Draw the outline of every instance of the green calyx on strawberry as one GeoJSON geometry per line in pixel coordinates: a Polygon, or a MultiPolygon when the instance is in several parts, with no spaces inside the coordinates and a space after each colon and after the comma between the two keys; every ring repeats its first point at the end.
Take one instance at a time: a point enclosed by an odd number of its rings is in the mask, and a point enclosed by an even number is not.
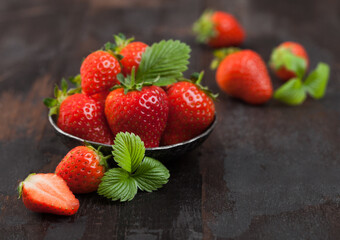
{"type": "Polygon", "coordinates": [[[123,56],[119,55],[122,49],[127,46],[130,42],[134,41],[134,37],[129,38],[127,39],[125,35],[121,33],[117,34],[119,35],[113,35],[115,43],[109,42],[107,42],[104,46],[104,50],[110,53],[115,56],[117,56],[117,57],[120,61],[122,57],[123,56]]]}
{"type": "Polygon", "coordinates": [[[228,48],[222,48],[218,49],[213,52],[214,58],[211,63],[210,68],[211,70],[215,70],[224,59],[227,56],[234,53],[241,51],[241,49],[236,47],[230,47],[228,48]]]}
{"type": "Polygon", "coordinates": [[[194,23],[193,27],[193,31],[196,35],[197,33],[197,41],[201,43],[207,43],[209,40],[210,39],[216,36],[217,36],[217,32],[215,29],[215,25],[213,21],[212,22],[212,18],[214,11],[209,9],[208,9],[206,10],[205,10],[199,19],[194,23]]]}
{"type": "Polygon", "coordinates": [[[303,76],[294,78],[288,81],[275,91],[274,98],[286,104],[294,106],[295,105],[299,105],[303,103],[307,96],[308,93],[312,98],[317,99],[322,98],[325,94],[328,82],[330,70],[329,66],[325,63],[322,62],[317,65],[316,69],[309,74],[303,82],[303,76]]]}
{"type": "Polygon", "coordinates": [[[50,116],[59,114],[59,109],[61,104],[67,97],[72,95],[76,93],[80,93],[81,89],[79,85],[77,85],[81,82],[81,78],[79,74],[77,76],[69,78],[70,81],[76,85],[76,88],[74,88],[68,89],[68,84],[65,78],[62,78],[61,83],[61,88],[60,88],[56,85],[54,89],[54,94],[55,98],[45,98],[43,102],[44,102],[45,106],[46,106],[50,109],[49,114],[50,116]]]}

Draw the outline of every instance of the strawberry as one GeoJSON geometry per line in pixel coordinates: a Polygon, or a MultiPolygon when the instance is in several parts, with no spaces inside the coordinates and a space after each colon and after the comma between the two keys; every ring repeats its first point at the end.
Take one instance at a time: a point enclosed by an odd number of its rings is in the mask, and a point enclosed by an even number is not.
{"type": "Polygon", "coordinates": [[[57,115],[57,126],[63,131],[86,140],[112,145],[114,137],[111,132],[105,118],[104,109],[101,103],[82,93],[74,93],[73,89],[67,91],[67,84],[64,79],[62,82],[62,90],[56,88],[55,93],[56,99],[48,98],[44,100],[45,105],[50,108],[50,115],[57,115]]]}
{"type": "Polygon", "coordinates": [[[137,70],[143,53],[148,45],[142,42],[132,42],[128,44],[120,51],[120,53],[123,57],[120,62],[121,62],[123,69],[122,67],[122,72],[125,76],[129,74],[131,74],[132,69],[134,66],[137,72],[137,70]]]}
{"type": "Polygon", "coordinates": [[[236,98],[239,98],[248,103],[253,104],[261,104],[267,102],[271,98],[273,90],[271,81],[265,64],[260,56],[255,52],[251,50],[241,50],[243,51],[234,52],[226,56],[218,66],[216,74],[216,80],[219,87],[228,94],[236,98]]]}
{"type": "Polygon", "coordinates": [[[110,92],[111,91],[107,90],[105,91],[101,91],[103,92],[96,93],[90,96],[89,97],[94,100],[98,102],[101,106],[104,112],[105,106],[105,104],[106,98],[110,92]]]}
{"type": "Polygon", "coordinates": [[[169,115],[166,128],[163,134],[162,141],[162,145],[169,145],[179,143],[190,139],[197,136],[206,130],[213,121],[215,114],[215,107],[213,101],[217,96],[210,93],[205,86],[204,88],[199,84],[203,77],[203,72],[198,76],[194,77],[190,80],[182,81],[175,83],[168,88],[167,93],[169,101],[169,115]]]}
{"type": "Polygon", "coordinates": [[[107,157],[104,157],[102,153],[90,146],[79,146],[74,148],[70,151],[67,154],[58,165],[55,171],[56,174],[64,179],[69,187],[73,193],[87,193],[91,192],[96,191],[100,183],[105,171],[108,167],[106,161],[107,157]]]}
{"type": "Polygon", "coordinates": [[[81,66],[80,72],[81,78],[81,85],[82,89],[85,94],[90,95],[107,90],[108,90],[119,82],[116,79],[116,75],[121,72],[121,68],[119,63],[112,53],[100,50],[95,52],[94,52],[87,56],[83,62],[81,66]]]}
{"type": "Polygon", "coordinates": [[[297,77],[300,73],[298,72],[300,71],[302,76],[307,70],[309,65],[309,59],[306,51],[302,45],[298,43],[294,42],[284,42],[274,49],[271,55],[271,59],[269,64],[271,68],[278,77],[284,81],[297,77]],[[297,69],[300,68],[301,70],[297,69]]]}
{"type": "Polygon", "coordinates": [[[133,67],[132,75],[127,78],[120,78],[121,84],[124,88],[119,88],[111,91],[106,100],[105,107],[105,114],[113,134],[116,134],[120,132],[129,132],[138,135],[142,140],[147,148],[159,146],[161,135],[165,128],[168,115],[168,99],[163,89],[157,86],[141,86],[134,83],[134,69],[133,67]]]}
{"type": "Polygon", "coordinates": [[[216,11],[206,10],[199,19],[199,20],[194,23],[193,28],[194,33],[197,35],[197,39],[199,42],[207,44],[212,47],[220,47],[237,46],[243,43],[245,36],[245,32],[242,27],[236,19],[230,14],[225,12],[220,11],[216,11]]]}
{"type": "Polygon", "coordinates": [[[18,190],[19,194],[19,198],[22,197],[23,202],[26,207],[34,212],[49,213],[60,215],[72,215],[76,213],[79,207],[79,202],[72,193],[64,180],[60,177],[52,173],[42,174],[43,173],[37,174],[32,173],[26,179],[19,184],[18,190]]]}

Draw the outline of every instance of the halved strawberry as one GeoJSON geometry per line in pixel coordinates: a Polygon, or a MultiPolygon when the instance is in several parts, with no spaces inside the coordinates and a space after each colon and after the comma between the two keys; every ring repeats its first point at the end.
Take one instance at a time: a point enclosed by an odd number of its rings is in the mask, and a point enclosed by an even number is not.
{"type": "Polygon", "coordinates": [[[43,174],[44,173],[36,174],[35,173],[29,175],[24,181],[20,183],[18,188],[19,194],[19,198],[22,197],[24,205],[29,209],[35,212],[50,213],[60,215],[72,215],[76,213],[79,208],[79,201],[75,197],[68,187],[65,181],[60,177],[55,174],[51,173],[43,174]]]}

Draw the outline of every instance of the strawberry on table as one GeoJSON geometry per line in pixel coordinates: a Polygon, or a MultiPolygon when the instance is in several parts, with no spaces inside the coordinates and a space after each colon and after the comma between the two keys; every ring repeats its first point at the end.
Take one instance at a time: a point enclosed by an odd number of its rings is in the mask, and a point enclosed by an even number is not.
{"type": "Polygon", "coordinates": [[[197,35],[197,40],[201,43],[205,43],[212,47],[222,47],[237,46],[243,43],[245,36],[245,32],[242,27],[236,19],[230,14],[222,11],[218,11],[206,10],[202,15],[199,20],[194,23],[193,28],[194,33],[197,35]]]}
{"type": "Polygon", "coordinates": [[[264,62],[260,56],[255,52],[251,50],[244,50],[238,51],[233,48],[233,51],[222,60],[217,69],[216,76],[216,80],[219,87],[225,92],[231,96],[241,99],[246,102],[252,104],[262,104],[268,101],[272,96],[273,92],[271,80],[264,62]]]}
{"type": "Polygon", "coordinates": [[[215,107],[213,101],[216,97],[207,88],[200,85],[200,83],[203,77],[203,72],[198,76],[197,74],[193,76],[191,80],[185,80],[175,83],[168,88],[167,93],[169,101],[169,115],[166,128],[163,134],[162,141],[162,145],[169,145],[179,143],[190,139],[200,134],[209,127],[209,125],[213,122],[215,115],[215,107]]]}
{"type": "Polygon", "coordinates": [[[60,177],[52,173],[45,174],[31,174],[23,181],[19,185],[18,189],[19,197],[22,197],[23,202],[26,207],[34,212],[49,213],[60,215],[72,215],[76,213],[79,207],[79,202],[72,193],[64,180],[60,177]]]}
{"type": "Polygon", "coordinates": [[[109,89],[115,85],[119,83],[115,76],[121,72],[121,68],[119,63],[115,56],[110,52],[99,50],[92,53],[86,57],[81,66],[80,72],[81,78],[81,85],[82,89],[85,94],[90,95],[104,91],[109,89]]]}
{"type": "Polygon", "coordinates": [[[64,179],[72,192],[75,193],[88,193],[96,191],[107,168],[108,168],[106,160],[109,157],[104,157],[102,153],[90,146],[78,146],[69,151],[67,154],[58,165],[55,171],[56,174],[64,179]]]}
{"type": "Polygon", "coordinates": [[[44,100],[45,105],[50,108],[50,115],[57,115],[57,126],[63,131],[86,140],[107,144],[112,144],[114,137],[112,134],[105,118],[104,109],[101,103],[82,93],[74,93],[73,89],[67,91],[67,84],[65,80],[63,80],[61,90],[56,87],[55,94],[56,99],[48,98],[44,100]]]}
{"type": "Polygon", "coordinates": [[[298,43],[289,41],[281,44],[273,50],[269,64],[272,69],[277,76],[284,81],[297,77],[301,78],[308,68],[309,64],[309,59],[306,51],[302,45],[298,43]]]}

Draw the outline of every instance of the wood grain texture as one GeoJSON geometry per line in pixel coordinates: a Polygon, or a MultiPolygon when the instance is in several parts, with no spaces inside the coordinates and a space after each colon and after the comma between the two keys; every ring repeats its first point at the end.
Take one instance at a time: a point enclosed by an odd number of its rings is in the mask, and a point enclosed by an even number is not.
{"type": "MultiPolygon", "coordinates": [[[[340,229],[340,51],[339,43],[340,3],[336,0],[313,1],[301,0],[296,1],[242,0],[221,1],[217,0],[151,0],[143,1],[73,0],[49,1],[37,0],[21,1],[3,0],[0,4],[0,143],[0,239],[222,239],[339,239],[340,229]],[[274,101],[259,107],[250,106],[221,93],[216,105],[218,116],[218,125],[207,141],[198,149],[167,164],[171,174],[170,182],[162,189],[154,193],[139,193],[133,201],[126,203],[111,202],[94,194],[78,195],[81,206],[76,216],[64,217],[34,213],[26,210],[16,193],[16,185],[31,172],[53,172],[58,163],[68,150],[54,133],[47,119],[47,110],[42,103],[43,98],[52,95],[53,87],[61,78],[78,74],[82,58],[112,39],[112,34],[122,32],[148,44],[163,39],[179,39],[191,45],[192,49],[190,72],[206,70],[204,82],[215,92],[220,92],[214,80],[214,73],[208,69],[212,56],[212,49],[196,44],[191,33],[191,25],[207,7],[229,11],[234,14],[246,29],[247,37],[243,47],[255,50],[267,61],[273,47],[286,40],[298,41],[305,46],[310,57],[312,69],[321,60],[331,65],[331,77],[325,98],[318,101],[309,99],[300,107],[286,107],[274,101]]],[[[272,75],[273,85],[277,87],[282,83],[272,75]]]]}

